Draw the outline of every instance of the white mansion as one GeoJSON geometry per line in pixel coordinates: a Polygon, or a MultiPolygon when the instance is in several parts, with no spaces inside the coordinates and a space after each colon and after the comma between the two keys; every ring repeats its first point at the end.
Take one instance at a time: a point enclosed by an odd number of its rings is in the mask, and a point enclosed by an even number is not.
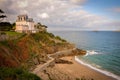
{"type": "Polygon", "coordinates": [[[27,32],[34,33],[41,31],[46,30],[47,27],[45,26],[41,26],[41,29],[39,26],[39,28],[35,26],[39,24],[35,24],[35,23],[32,18],[28,18],[28,16],[26,15],[19,15],[16,21],[16,27],[15,31],[17,32],[21,32],[22,34],[22,32],[29,33],[27,32]]]}

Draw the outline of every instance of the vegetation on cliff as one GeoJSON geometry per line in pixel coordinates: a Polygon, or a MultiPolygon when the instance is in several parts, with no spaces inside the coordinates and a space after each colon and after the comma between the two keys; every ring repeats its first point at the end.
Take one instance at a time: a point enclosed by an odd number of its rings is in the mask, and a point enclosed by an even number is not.
{"type": "Polygon", "coordinates": [[[46,55],[49,54],[51,54],[60,50],[67,49],[73,47],[73,46],[64,40],[59,37],[54,36],[52,33],[44,32],[40,32],[42,33],[26,34],[25,34],[18,38],[17,39],[0,41],[0,66],[15,67],[21,66],[22,67],[26,69],[30,69],[32,65],[33,66],[39,64],[45,63],[48,59],[46,55]]]}
{"type": "MultiPolygon", "coordinates": [[[[44,32],[35,33],[27,34],[12,32],[5,32],[7,36],[11,36],[11,39],[8,38],[8,39],[0,41],[0,79],[6,80],[8,78],[11,80],[14,78],[16,78],[18,80],[29,80],[28,76],[29,77],[34,79],[31,80],[41,80],[37,78],[38,77],[30,73],[27,72],[30,71],[34,69],[36,65],[41,64],[42,64],[46,63],[49,59],[47,55],[50,54],[57,53],[55,52],[71,49],[75,46],[69,43],[65,40],[61,38],[58,36],[54,36],[52,33],[44,32]],[[5,74],[8,72],[8,75],[5,74]],[[16,36],[18,37],[15,37],[16,36]]],[[[72,51],[72,54],[63,54],[59,55],[59,57],[68,56],[78,55],[81,54],[85,54],[85,51],[83,50],[77,49],[72,51]]],[[[68,61],[59,61],[55,63],[61,62],[59,63],[64,62],[66,63],[68,61]]]]}
{"type": "MultiPolygon", "coordinates": [[[[8,78],[11,80],[16,77],[16,79],[21,80],[27,80],[23,78],[31,77],[30,76],[34,78],[34,77],[37,78],[35,75],[27,73],[28,69],[29,71],[35,68],[35,65],[41,64],[45,63],[48,59],[47,54],[51,54],[61,50],[72,48],[73,46],[64,40],[57,36],[57,37],[55,36],[51,33],[45,32],[35,33],[27,34],[12,32],[6,32],[5,36],[11,36],[11,38],[13,37],[13,39],[8,39],[0,41],[0,79],[6,80],[8,78]],[[19,36],[21,37],[18,37],[14,38],[16,36],[20,35],[19,36]],[[21,72],[19,75],[19,71],[21,72]],[[9,73],[8,74],[8,75],[5,74],[9,73]]],[[[38,79],[31,79],[33,80],[37,80],[38,79]]],[[[29,79],[30,78],[26,79],[29,80],[29,79]]]]}

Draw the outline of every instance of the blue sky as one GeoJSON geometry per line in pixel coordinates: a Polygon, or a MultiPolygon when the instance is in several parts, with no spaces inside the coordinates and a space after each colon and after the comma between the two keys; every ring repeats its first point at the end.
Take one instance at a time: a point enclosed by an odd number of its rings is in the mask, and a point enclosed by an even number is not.
{"type": "Polygon", "coordinates": [[[120,8],[120,0],[88,0],[84,6],[84,9],[92,13],[100,15],[108,16],[108,17],[120,19],[120,12],[116,12],[111,10],[115,8],[120,8]]]}
{"type": "Polygon", "coordinates": [[[7,14],[9,22],[15,22],[18,15],[23,14],[28,14],[28,16],[33,18],[35,22],[40,22],[48,26],[48,30],[120,30],[120,0],[40,0],[34,1],[36,0],[0,0],[0,8],[7,14]]]}
{"type": "Polygon", "coordinates": [[[96,8],[94,7],[104,9],[105,8],[109,8],[116,7],[120,7],[120,0],[87,0],[86,5],[87,7],[96,8]]]}

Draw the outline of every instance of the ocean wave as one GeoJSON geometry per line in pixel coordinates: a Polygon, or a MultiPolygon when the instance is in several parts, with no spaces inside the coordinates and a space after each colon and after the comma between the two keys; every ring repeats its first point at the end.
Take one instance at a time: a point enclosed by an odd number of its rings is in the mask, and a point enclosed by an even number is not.
{"type": "MultiPolygon", "coordinates": [[[[75,57],[75,61],[77,61],[77,62],[86,66],[99,72],[106,75],[114,78],[118,80],[120,80],[120,76],[118,76],[110,72],[97,68],[89,64],[85,63],[82,61],[76,56],[75,57]]],[[[97,66],[98,66],[98,65],[97,64],[97,66]]]]}
{"type": "Polygon", "coordinates": [[[87,50],[87,52],[85,56],[92,55],[101,54],[93,50],[89,51],[91,50],[87,50]]]}

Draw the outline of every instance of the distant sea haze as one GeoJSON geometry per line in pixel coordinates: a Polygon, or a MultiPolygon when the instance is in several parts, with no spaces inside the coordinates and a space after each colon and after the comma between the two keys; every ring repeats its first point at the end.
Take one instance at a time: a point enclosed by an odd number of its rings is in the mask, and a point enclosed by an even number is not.
{"type": "Polygon", "coordinates": [[[83,63],[83,64],[88,66],[105,74],[113,77],[119,80],[120,80],[120,32],[104,31],[92,32],[94,31],[55,31],[51,33],[55,33],[53,34],[58,35],[72,43],[74,43],[76,46],[77,47],[81,49],[87,50],[87,55],[85,56],[78,56],[76,57],[80,60],[78,61],[83,63]]]}

